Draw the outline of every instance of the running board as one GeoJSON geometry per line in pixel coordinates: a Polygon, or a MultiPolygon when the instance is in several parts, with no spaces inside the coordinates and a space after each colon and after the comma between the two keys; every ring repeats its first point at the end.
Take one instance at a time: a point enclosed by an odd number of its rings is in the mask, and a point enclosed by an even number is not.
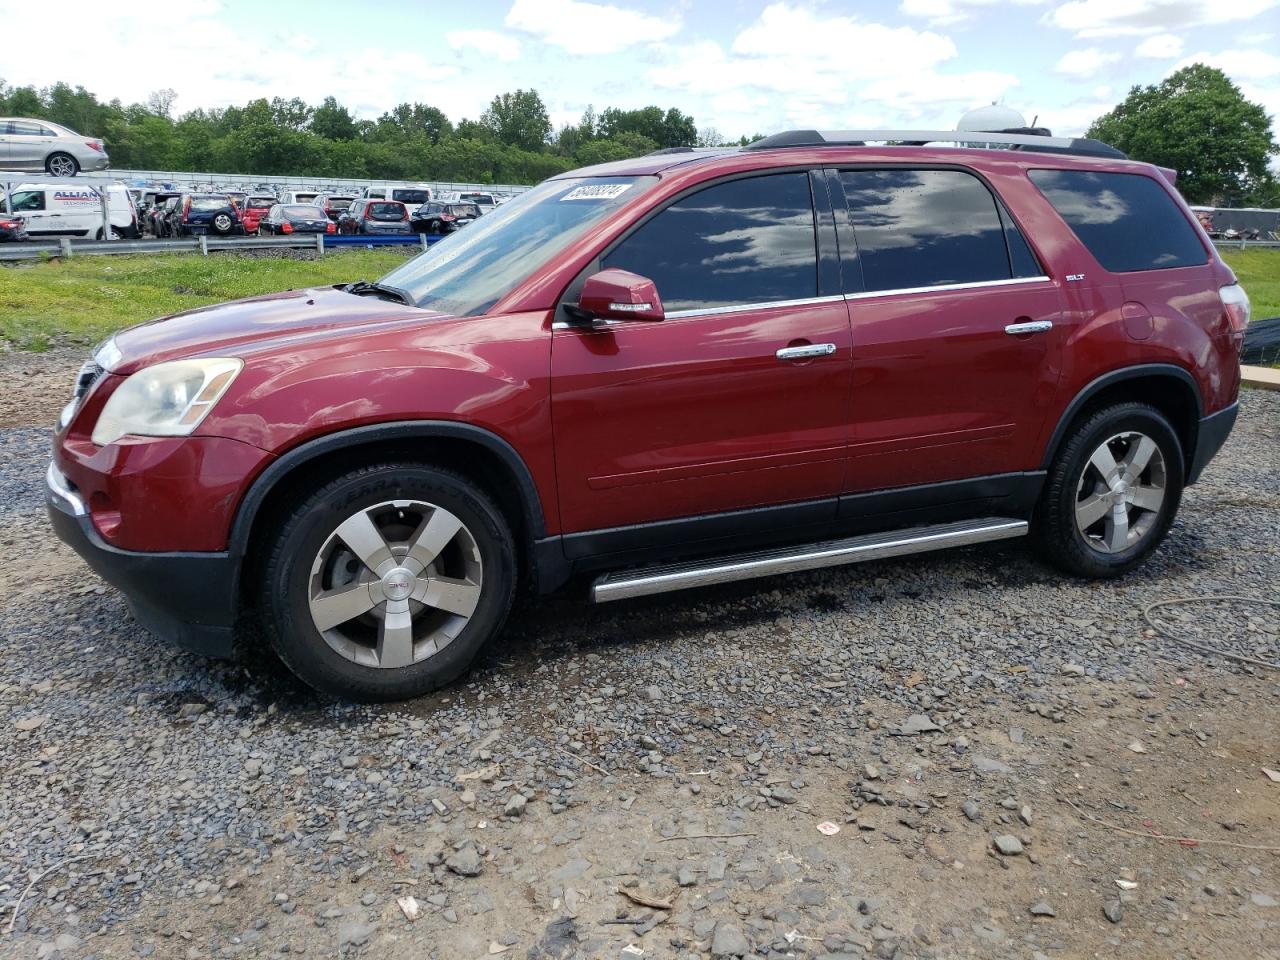
{"type": "Polygon", "coordinates": [[[1023,536],[1028,532],[1028,521],[1008,518],[987,518],[976,520],[910,528],[843,539],[612,573],[599,577],[591,587],[591,602],[600,603],[760,577],[824,568],[1023,536]]]}

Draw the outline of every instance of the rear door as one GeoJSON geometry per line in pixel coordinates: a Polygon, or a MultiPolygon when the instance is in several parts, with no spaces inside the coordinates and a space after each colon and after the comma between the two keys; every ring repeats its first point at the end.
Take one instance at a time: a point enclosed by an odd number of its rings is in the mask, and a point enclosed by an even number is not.
{"type": "Polygon", "coordinates": [[[805,519],[831,518],[843,474],[850,374],[850,330],[834,255],[835,233],[824,185],[819,189],[817,226],[809,172],[795,171],[723,181],[686,194],[640,225],[601,258],[598,266],[621,268],[654,280],[667,312],[664,321],[612,323],[601,329],[557,323],[552,348],[552,404],[561,517],[568,533],[802,501],[813,504],[805,519]]]}
{"type": "Polygon", "coordinates": [[[848,295],[853,336],[853,380],[849,471],[844,488],[851,493],[1018,473],[1037,467],[1036,441],[1060,376],[1063,339],[1059,285],[1045,274],[1012,217],[981,178],[962,168],[854,168],[832,171],[848,205],[841,245],[847,283],[861,281],[861,290],[848,295]]]}
{"type": "Polygon", "coordinates": [[[8,123],[9,155],[10,165],[19,169],[37,170],[42,169],[45,157],[52,151],[55,138],[52,131],[38,123],[27,121],[15,120],[8,123]]]}

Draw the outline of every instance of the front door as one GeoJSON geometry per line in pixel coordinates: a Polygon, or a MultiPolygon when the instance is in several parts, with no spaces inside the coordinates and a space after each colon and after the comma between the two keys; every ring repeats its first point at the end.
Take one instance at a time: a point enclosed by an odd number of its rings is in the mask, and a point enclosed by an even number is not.
{"type": "Polygon", "coordinates": [[[1037,437],[1054,398],[1065,337],[1059,286],[1046,275],[1011,217],[980,178],[959,169],[844,169],[834,178],[843,186],[852,240],[842,240],[846,278],[861,279],[862,290],[848,296],[854,343],[850,451],[846,491],[852,493],[1016,473],[1038,467],[1037,437]]]}
{"type": "MultiPolygon", "coordinates": [[[[723,181],[678,199],[627,236],[602,257],[599,266],[621,268],[654,280],[667,312],[665,321],[612,323],[600,330],[557,323],[552,346],[552,406],[561,518],[568,533],[803,501],[813,504],[805,519],[832,516],[843,473],[850,374],[850,329],[837,277],[819,277],[819,252],[835,248],[829,214],[817,231],[809,173],[802,171],[723,181]]],[[[830,211],[823,187],[819,208],[830,211]]]]}
{"type": "Polygon", "coordinates": [[[21,216],[24,220],[26,231],[30,236],[38,236],[56,233],[59,220],[52,218],[52,212],[47,208],[48,192],[42,188],[15,191],[11,196],[12,210],[14,214],[21,216]]]}

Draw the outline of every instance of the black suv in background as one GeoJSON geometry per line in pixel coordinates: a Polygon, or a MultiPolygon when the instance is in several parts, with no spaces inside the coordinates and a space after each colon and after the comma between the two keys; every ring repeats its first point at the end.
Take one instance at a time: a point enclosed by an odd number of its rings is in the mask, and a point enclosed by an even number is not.
{"type": "Polygon", "coordinates": [[[447,234],[476,219],[481,215],[481,210],[476,204],[468,202],[457,202],[451,203],[432,201],[421,205],[412,215],[410,222],[413,233],[447,234]]]}

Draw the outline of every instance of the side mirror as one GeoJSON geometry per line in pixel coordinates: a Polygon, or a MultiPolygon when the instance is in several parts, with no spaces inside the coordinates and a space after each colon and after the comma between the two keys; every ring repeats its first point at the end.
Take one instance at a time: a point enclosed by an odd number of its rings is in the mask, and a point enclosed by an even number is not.
{"type": "Polygon", "coordinates": [[[664,309],[653,280],[620,269],[606,269],[587,278],[581,291],[578,308],[586,320],[659,321],[664,319],[664,309]]]}

